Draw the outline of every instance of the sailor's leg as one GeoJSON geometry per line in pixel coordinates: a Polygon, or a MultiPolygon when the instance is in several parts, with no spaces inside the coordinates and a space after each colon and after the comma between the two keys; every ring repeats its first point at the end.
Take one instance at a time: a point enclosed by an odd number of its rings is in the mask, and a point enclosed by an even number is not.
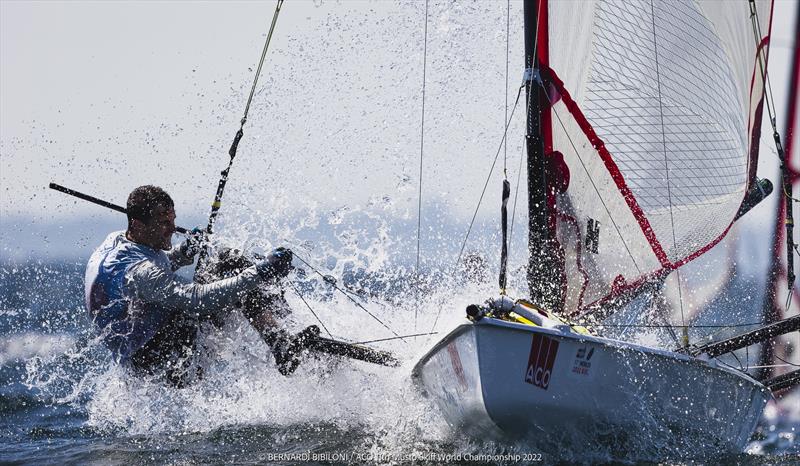
{"type": "Polygon", "coordinates": [[[241,306],[242,313],[266,340],[268,336],[275,332],[280,327],[275,317],[284,317],[290,313],[290,308],[284,297],[283,292],[269,293],[259,289],[256,289],[249,292],[242,301],[241,306]]]}
{"type": "MultiPolygon", "coordinates": [[[[285,299],[282,291],[269,292],[262,289],[253,289],[237,305],[251,324],[270,348],[275,358],[279,370],[282,374],[287,375],[293,372],[299,363],[298,354],[302,351],[301,345],[308,338],[302,338],[300,334],[294,336],[281,329],[277,319],[282,319],[291,313],[291,309],[285,299]]],[[[237,250],[227,249],[220,252],[216,262],[210,265],[204,270],[202,280],[214,280],[229,277],[252,265],[252,262],[237,250]]]]}
{"type": "Polygon", "coordinates": [[[253,290],[243,299],[241,308],[244,315],[258,332],[270,348],[272,352],[279,370],[284,375],[289,375],[296,369],[300,362],[299,355],[303,348],[302,341],[296,336],[291,335],[280,327],[275,316],[285,317],[291,311],[282,293],[267,293],[261,290],[253,290]]]}
{"type": "Polygon", "coordinates": [[[197,320],[188,318],[177,312],[169,321],[165,323],[153,337],[132,356],[131,363],[133,368],[138,372],[153,375],[163,375],[167,383],[178,388],[182,388],[202,378],[203,370],[197,363],[196,342],[199,324],[197,320]]]}

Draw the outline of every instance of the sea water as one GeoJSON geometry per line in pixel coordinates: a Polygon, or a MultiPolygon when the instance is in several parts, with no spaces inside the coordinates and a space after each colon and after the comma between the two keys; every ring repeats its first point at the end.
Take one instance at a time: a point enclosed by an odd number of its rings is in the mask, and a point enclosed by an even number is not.
{"type": "MultiPolygon", "coordinates": [[[[415,388],[410,377],[411,365],[425,345],[427,336],[375,343],[376,347],[394,352],[404,363],[399,369],[322,357],[306,359],[293,376],[283,377],[277,371],[268,350],[244,319],[233,313],[222,330],[207,331],[201,343],[215,355],[208,363],[204,380],[185,389],[168,388],[154,380],[136,379],[115,365],[94,334],[82,306],[82,262],[2,266],[0,375],[0,463],[41,464],[185,464],[204,463],[351,464],[528,463],[621,461],[628,463],[641,462],[642,458],[621,452],[611,445],[565,445],[562,451],[541,451],[529,443],[504,443],[465,437],[449,426],[438,409],[415,388]]],[[[358,282],[352,273],[340,286],[370,288],[373,293],[355,297],[381,321],[382,325],[342,295],[305,283],[306,300],[318,313],[332,336],[355,342],[392,336],[383,324],[402,334],[413,333],[413,305],[399,298],[404,286],[372,278],[358,282]],[[392,290],[388,295],[374,290],[392,290]]],[[[702,463],[770,464],[800,460],[800,444],[796,438],[800,422],[785,404],[770,404],[746,453],[724,458],[695,458],[702,463]]],[[[487,292],[485,284],[453,281],[460,297],[447,304],[458,309],[487,292]]],[[[429,330],[441,296],[422,298],[416,329],[429,330]]],[[[315,322],[297,296],[286,295],[296,311],[285,324],[296,329],[315,322]]],[[[443,312],[442,328],[462,318],[458,312],[443,312]]]]}

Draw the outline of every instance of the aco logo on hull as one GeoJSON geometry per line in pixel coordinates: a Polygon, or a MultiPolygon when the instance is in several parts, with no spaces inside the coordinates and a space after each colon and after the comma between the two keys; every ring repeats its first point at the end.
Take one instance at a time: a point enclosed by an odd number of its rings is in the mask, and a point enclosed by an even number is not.
{"type": "Polygon", "coordinates": [[[553,367],[557,353],[559,344],[557,340],[538,334],[534,334],[532,338],[531,350],[525,377],[525,382],[529,383],[540,388],[547,390],[551,381],[553,367]]]}

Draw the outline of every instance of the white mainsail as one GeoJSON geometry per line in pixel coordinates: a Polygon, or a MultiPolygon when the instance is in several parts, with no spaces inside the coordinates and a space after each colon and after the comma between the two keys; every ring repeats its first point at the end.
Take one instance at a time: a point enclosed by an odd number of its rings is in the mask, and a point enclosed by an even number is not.
{"type": "Polygon", "coordinates": [[[764,90],[757,51],[765,61],[772,2],[755,2],[760,33],[756,40],[748,2],[643,1],[613,1],[551,2],[547,5],[549,62],[555,89],[561,97],[552,108],[552,150],[561,152],[569,169],[570,187],[558,197],[559,239],[567,251],[567,311],[578,312],[591,304],[636,287],[646,277],[670,271],[700,255],[721,240],[730,227],[754,174],[760,128],[760,106],[764,90]]]}
{"type": "Polygon", "coordinates": [[[531,237],[531,269],[529,275],[532,298],[546,301],[529,303],[504,296],[466,309],[470,320],[449,332],[419,359],[412,374],[454,425],[484,435],[529,436],[538,447],[559,449],[573,432],[583,436],[574,445],[601,444],[604,436],[622,440],[621,450],[631,457],[690,457],[743,450],[772,392],[748,374],[705,356],[698,357],[597,335],[557,318],[557,310],[573,316],[626,303],[646,310],[655,292],[669,273],[711,249],[730,229],[747,193],[754,184],[763,97],[762,68],[766,63],[772,1],[709,2],[674,0],[565,2],[541,0],[525,2],[526,28],[535,23],[537,64],[531,72],[531,86],[544,86],[550,105],[538,106],[534,95],[528,116],[528,164],[538,163],[542,139],[545,158],[529,180],[530,218],[547,212],[547,221],[536,218],[529,223],[550,230],[531,237]],[[546,292],[563,293],[550,310],[546,292]],[[563,264],[563,273],[553,273],[545,260],[563,264]]]}

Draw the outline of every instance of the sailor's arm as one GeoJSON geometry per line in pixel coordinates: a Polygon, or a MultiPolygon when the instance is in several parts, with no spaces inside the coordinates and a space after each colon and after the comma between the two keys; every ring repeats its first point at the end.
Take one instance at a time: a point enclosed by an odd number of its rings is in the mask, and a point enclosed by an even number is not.
{"type": "Polygon", "coordinates": [[[235,302],[246,291],[256,287],[262,281],[255,267],[248,268],[236,276],[206,284],[190,283],[182,283],[176,279],[175,275],[162,269],[147,260],[134,266],[125,277],[127,288],[135,294],[136,298],[146,302],[156,302],[185,311],[191,312],[203,316],[212,314],[225,306],[235,302]]]}

